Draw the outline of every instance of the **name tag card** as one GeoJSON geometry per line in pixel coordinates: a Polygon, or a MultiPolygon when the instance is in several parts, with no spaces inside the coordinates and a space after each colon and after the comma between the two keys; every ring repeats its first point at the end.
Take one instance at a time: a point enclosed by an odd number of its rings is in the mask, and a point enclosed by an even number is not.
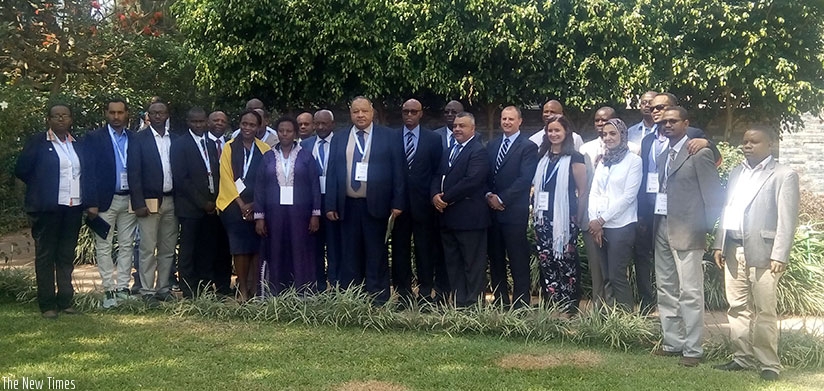
{"type": "Polygon", "coordinates": [[[128,174],[126,171],[122,171],[119,175],[120,183],[120,191],[127,191],[129,190],[128,179],[128,174]]]}
{"type": "Polygon", "coordinates": [[[73,178],[70,182],[70,198],[79,198],[80,196],[80,182],[78,178],[73,178]]]}
{"type": "Polygon", "coordinates": [[[210,193],[213,194],[215,193],[214,180],[212,176],[210,175],[208,175],[208,185],[210,193]]]}
{"type": "Polygon", "coordinates": [[[659,177],[657,173],[648,173],[647,175],[647,179],[646,192],[649,193],[658,193],[659,191],[659,177]]]}
{"type": "Polygon", "coordinates": [[[362,182],[363,182],[367,181],[368,165],[368,163],[361,162],[357,162],[356,165],[355,180],[362,182]]]}
{"type": "Polygon", "coordinates": [[[319,177],[320,185],[320,193],[322,194],[326,194],[326,176],[321,176],[319,177]]]}
{"type": "Polygon", "coordinates": [[[280,186],[280,205],[294,205],[294,186],[280,186]]]}
{"type": "Polygon", "coordinates": [[[657,193],[655,203],[655,209],[654,213],[657,215],[662,215],[667,216],[667,193],[657,193]]]}
{"type": "Polygon", "coordinates": [[[537,207],[539,211],[548,211],[549,209],[549,192],[543,191],[539,191],[537,194],[537,207]]]}
{"type": "Polygon", "coordinates": [[[239,178],[234,182],[237,190],[238,194],[242,193],[246,188],[245,184],[242,179],[243,178],[239,178]]]}

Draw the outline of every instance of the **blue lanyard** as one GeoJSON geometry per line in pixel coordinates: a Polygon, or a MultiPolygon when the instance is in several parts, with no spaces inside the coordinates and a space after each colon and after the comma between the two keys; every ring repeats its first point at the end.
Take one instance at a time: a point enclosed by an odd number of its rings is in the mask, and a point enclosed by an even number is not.
{"type": "Polygon", "coordinates": [[[555,163],[554,167],[551,173],[547,176],[547,173],[549,168],[548,166],[545,168],[543,180],[543,186],[545,187],[549,182],[555,175],[557,173],[560,161],[559,159],[559,161],[555,163]]]}

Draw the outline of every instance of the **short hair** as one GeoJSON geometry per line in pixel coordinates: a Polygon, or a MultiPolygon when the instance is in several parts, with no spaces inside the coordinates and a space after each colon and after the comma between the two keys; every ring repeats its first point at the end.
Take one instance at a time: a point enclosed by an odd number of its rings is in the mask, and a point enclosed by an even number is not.
{"type": "Polygon", "coordinates": [[[370,107],[374,106],[373,105],[372,101],[366,97],[362,95],[357,95],[359,96],[356,96],[351,100],[350,105],[351,107],[351,103],[353,103],[358,100],[365,100],[370,103],[370,107]]]}
{"type": "Polygon", "coordinates": [[[675,106],[679,105],[679,101],[677,97],[673,94],[668,92],[657,93],[656,97],[661,96],[666,96],[670,102],[670,106],[675,106]]]}
{"type": "Polygon", "coordinates": [[[193,117],[193,116],[202,115],[207,118],[207,114],[206,112],[203,108],[198,106],[194,106],[187,111],[187,116],[186,114],[187,119],[193,117]]]}
{"type": "Polygon", "coordinates": [[[774,143],[774,142],[778,141],[778,133],[774,129],[774,128],[768,125],[764,124],[755,124],[747,127],[745,131],[753,131],[760,132],[767,136],[770,141],[774,143]]]}
{"type": "Polygon", "coordinates": [[[469,118],[472,125],[475,125],[475,119],[474,115],[469,112],[464,111],[457,114],[456,115],[456,119],[459,118],[469,118]]]}
{"type": "Polygon", "coordinates": [[[612,113],[610,115],[610,118],[615,118],[617,114],[616,110],[613,107],[609,106],[602,106],[595,111],[595,115],[596,114],[600,111],[607,111],[608,113],[612,113]]]}
{"type": "Polygon", "coordinates": [[[245,116],[249,114],[253,115],[257,120],[257,125],[259,126],[263,123],[263,119],[260,113],[258,113],[256,109],[248,109],[241,113],[239,117],[239,122],[245,116]]]}
{"type": "Polygon", "coordinates": [[[49,105],[46,111],[46,114],[47,118],[51,116],[51,112],[53,108],[58,107],[64,107],[69,110],[69,114],[73,117],[73,111],[71,107],[67,104],[62,102],[56,102],[49,105]]]}
{"type": "Polygon", "coordinates": [[[677,111],[679,114],[679,118],[683,120],[687,120],[689,119],[689,115],[687,110],[680,106],[671,106],[667,108],[664,112],[671,111],[677,111]]]}
{"type": "Polygon", "coordinates": [[[294,118],[287,116],[283,116],[278,118],[275,122],[273,127],[275,131],[277,131],[281,123],[288,122],[292,124],[295,132],[297,132],[299,128],[297,122],[294,118]]]}
{"type": "Polygon", "coordinates": [[[322,109],[315,112],[314,115],[322,114],[326,114],[330,116],[331,119],[334,123],[334,113],[331,111],[326,109],[322,109]]]}
{"type": "Polygon", "coordinates": [[[125,106],[125,111],[128,112],[129,110],[129,106],[125,99],[120,97],[114,97],[107,100],[104,107],[105,110],[108,111],[110,104],[115,103],[121,103],[125,106]]]}
{"type": "Polygon", "coordinates": [[[513,105],[509,106],[508,106],[502,109],[502,112],[506,110],[515,110],[519,118],[523,118],[521,110],[517,107],[513,105]]]}

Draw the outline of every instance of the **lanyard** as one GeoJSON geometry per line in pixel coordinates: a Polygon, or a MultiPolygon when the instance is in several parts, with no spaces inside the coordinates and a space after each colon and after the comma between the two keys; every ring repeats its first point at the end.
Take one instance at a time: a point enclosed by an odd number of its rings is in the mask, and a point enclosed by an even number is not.
{"type": "MultiPolygon", "coordinates": [[[[278,148],[280,154],[282,159],[281,160],[281,166],[283,170],[284,176],[288,180],[290,169],[288,160],[283,153],[283,152],[282,148],[278,148]]],[[[294,149],[290,151],[290,154],[295,152],[294,149]]]]}
{"type": "Polygon", "coordinates": [[[243,147],[244,155],[244,162],[242,176],[242,180],[245,182],[250,166],[254,153],[255,146],[254,142],[251,147],[248,151],[244,148],[243,147]]]}
{"type": "Polygon", "coordinates": [[[203,157],[202,158],[206,166],[207,172],[211,176],[211,170],[210,159],[208,154],[208,150],[206,146],[205,136],[197,137],[190,129],[190,132],[194,138],[203,157]]]}
{"type": "Polygon", "coordinates": [[[549,182],[555,175],[557,173],[560,161],[560,160],[556,162],[551,173],[547,176],[547,174],[549,167],[548,165],[545,167],[543,183],[545,187],[549,182]]]}
{"type": "Polygon", "coordinates": [[[371,145],[370,140],[371,140],[372,132],[369,132],[366,138],[365,142],[366,146],[362,146],[360,142],[360,138],[355,133],[355,140],[356,146],[361,154],[361,162],[363,162],[366,156],[366,153],[371,145]]]}
{"type": "Polygon", "coordinates": [[[657,169],[657,161],[658,155],[664,151],[664,149],[669,148],[669,139],[666,139],[663,143],[659,141],[657,137],[653,140],[653,144],[651,150],[651,157],[652,161],[657,169]],[[657,145],[661,145],[661,149],[657,151],[657,145]]]}
{"type": "MultiPolygon", "coordinates": [[[[117,137],[115,131],[109,125],[109,130],[112,142],[117,155],[121,162],[124,169],[128,168],[127,167],[127,158],[126,152],[128,149],[128,138],[126,135],[126,140],[124,146],[124,150],[123,148],[122,152],[117,141],[117,137]]],[[[125,132],[125,129],[122,131],[125,132]]]]}
{"type": "Polygon", "coordinates": [[[73,147],[69,146],[70,141],[68,141],[68,136],[65,143],[60,141],[57,137],[54,142],[60,147],[59,149],[64,153],[69,165],[69,169],[71,170],[72,179],[76,179],[78,175],[75,175],[74,163],[72,158],[74,154],[73,147]]]}

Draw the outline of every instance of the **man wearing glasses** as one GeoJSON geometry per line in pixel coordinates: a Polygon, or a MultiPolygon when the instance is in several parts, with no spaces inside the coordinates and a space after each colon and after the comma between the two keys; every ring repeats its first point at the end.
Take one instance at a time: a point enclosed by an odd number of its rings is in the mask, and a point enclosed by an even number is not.
{"type": "Polygon", "coordinates": [[[445,126],[433,131],[441,136],[443,149],[450,149],[454,146],[455,142],[454,136],[452,134],[452,130],[454,127],[454,121],[457,115],[458,114],[464,112],[464,106],[459,101],[453,100],[446,104],[443,111],[444,114],[445,126]]]}

